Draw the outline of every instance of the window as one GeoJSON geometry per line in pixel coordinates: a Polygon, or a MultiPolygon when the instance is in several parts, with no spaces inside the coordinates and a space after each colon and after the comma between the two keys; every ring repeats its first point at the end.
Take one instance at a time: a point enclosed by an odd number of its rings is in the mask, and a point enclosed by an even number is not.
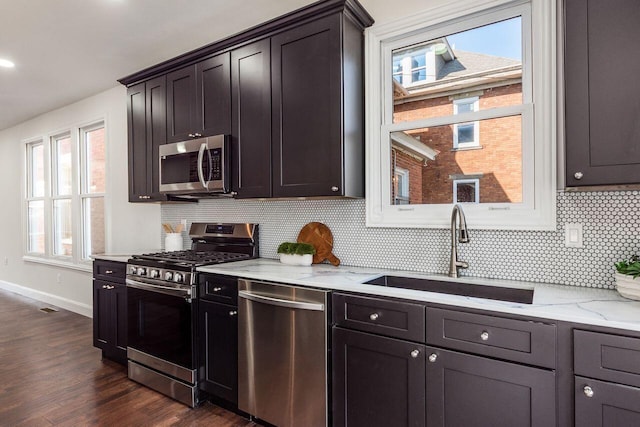
{"type": "Polygon", "coordinates": [[[77,264],[90,259],[91,255],[105,252],[105,227],[104,206],[106,169],[105,158],[105,127],[103,121],[86,126],[80,127],[39,140],[26,142],[26,255],[31,260],[42,260],[51,259],[57,262],[77,264]]]}
{"type": "MultiPolygon", "coordinates": [[[[479,146],[479,121],[474,121],[475,122],[458,123],[454,125],[453,137],[454,135],[453,144],[454,149],[460,149],[479,146]]],[[[478,97],[467,98],[454,100],[454,115],[476,112],[478,109],[478,97]]]]}
{"type": "Polygon", "coordinates": [[[453,201],[470,203],[467,213],[478,229],[555,229],[555,140],[556,136],[555,75],[555,5],[551,0],[461,0],[430,9],[413,13],[410,17],[371,28],[366,34],[367,200],[367,227],[447,227],[453,201]],[[411,207],[397,207],[396,183],[401,180],[394,169],[398,150],[405,154],[403,166],[412,173],[411,207]],[[483,198],[479,199],[479,182],[461,181],[452,186],[452,177],[478,175],[483,177],[483,198]],[[398,135],[410,136],[399,140],[398,135]]]}
{"type": "Polygon", "coordinates": [[[480,192],[478,179],[459,179],[453,181],[453,203],[479,203],[479,198],[480,192]]]}
{"type": "Polygon", "coordinates": [[[410,204],[409,185],[409,170],[395,166],[395,171],[394,190],[395,198],[395,204],[410,204]]]}

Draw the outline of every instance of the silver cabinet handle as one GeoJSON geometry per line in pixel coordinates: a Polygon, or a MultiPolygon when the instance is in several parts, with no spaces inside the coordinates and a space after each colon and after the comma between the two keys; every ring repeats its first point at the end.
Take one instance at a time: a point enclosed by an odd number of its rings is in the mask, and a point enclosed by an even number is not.
{"type": "Polygon", "coordinates": [[[574,174],[574,178],[578,180],[582,179],[584,175],[583,174],[582,172],[577,172],[574,174]]]}
{"type": "Polygon", "coordinates": [[[433,353],[431,354],[430,354],[428,358],[429,362],[434,363],[437,359],[437,354],[433,353]]]}
{"type": "Polygon", "coordinates": [[[331,189],[332,192],[336,192],[339,191],[339,187],[335,186],[332,186],[331,189]]]}
{"type": "Polygon", "coordinates": [[[412,351],[411,352],[410,354],[412,358],[417,358],[420,353],[420,351],[416,349],[412,351]]]}
{"type": "Polygon", "coordinates": [[[194,133],[194,135],[193,133],[194,137],[199,137],[203,136],[199,133],[194,133]]]}
{"type": "Polygon", "coordinates": [[[223,289],[220,287],[214,287],[213,290],[213,292],[219,292],[223,289]]]}
{"type": "Polygon", "coordinates": [[[229,316],[233,316],[237,315],[238,312],[234,310],[229,312],[229,316]]]}
{"type": "Polygon", "coordinates": [[[105,274],[113,274],[113,271],[111,270],[105,270],[105,274]]]}
{"type": "Polygon", "coordinates": [[[486,341],[489,339],[489,333],[487,331],[483,331],[480,336],[481,340],[486,341]]]}
{"type": "Polygon", "coordinates": [[[371,319],[369,320],[375,321],[379,318],[379,314],[377,313],[372,313],[373,314],[370,314],[369,318],[371,319]]]}
{"type": "Polygon", "coordinates": [[[583,391],[586,397],[591,398],[594,396],[594,391],[590,386],[586,385],[585,387],[584,385],[583,391]]]}

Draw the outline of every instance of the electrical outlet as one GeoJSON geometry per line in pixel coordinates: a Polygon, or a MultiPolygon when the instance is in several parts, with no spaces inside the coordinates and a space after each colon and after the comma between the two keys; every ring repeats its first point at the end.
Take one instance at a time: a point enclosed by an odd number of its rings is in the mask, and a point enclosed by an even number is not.
{"type": "Polygon", "coordinates": [[[582,224],[565,224],[565,246],[568,247],[583,248],[583,229],[582,224]]]}

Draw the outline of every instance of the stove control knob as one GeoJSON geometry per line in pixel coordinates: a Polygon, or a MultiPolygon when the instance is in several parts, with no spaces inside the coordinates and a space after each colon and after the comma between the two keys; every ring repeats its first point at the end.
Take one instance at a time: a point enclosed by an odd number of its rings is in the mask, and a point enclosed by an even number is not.
{"type": "Polygon", "coordinates": [[[164,275],[164,279],[165,281],[169,281],[173,280],[173,273],[170,271],[166,271],[164,275]]]}
{"type": "Polygon", "coordinates": [[[136,274],[140,276],[146,276],[147,272],[147,269],[143,267],[138,267],[136,274]]]}
{"type": "Polygon", "coordinates": [[[135,275],[137,272],[137,267],[135,266],[130,266],[130,274],[131,274],[135,275]]]}
{"type": "Polygon", "coordinates": [[[174,282],[179,283],[181,283],[183,280],[183,274],[181,273],[175,273],[174,276],[174,282]]]}
{"type": "Polygon", "coordinates": [[[159,278],[160,274],[159,270],[153,269],[149,272],[151,278],[159,278]]]}

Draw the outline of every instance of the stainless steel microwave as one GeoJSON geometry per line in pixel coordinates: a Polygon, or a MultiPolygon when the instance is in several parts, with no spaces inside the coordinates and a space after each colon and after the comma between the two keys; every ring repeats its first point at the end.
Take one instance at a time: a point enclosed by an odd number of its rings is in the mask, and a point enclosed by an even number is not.
{"type": "Polygon", "coordinates": [[[230,177],[229,168],[230,162],[229,135],[218,135],[174,143],[159,146],[159,192],[180,195],[199,195],[205,197],[209,194],[225,194],[230,192],[230,177]]]}

